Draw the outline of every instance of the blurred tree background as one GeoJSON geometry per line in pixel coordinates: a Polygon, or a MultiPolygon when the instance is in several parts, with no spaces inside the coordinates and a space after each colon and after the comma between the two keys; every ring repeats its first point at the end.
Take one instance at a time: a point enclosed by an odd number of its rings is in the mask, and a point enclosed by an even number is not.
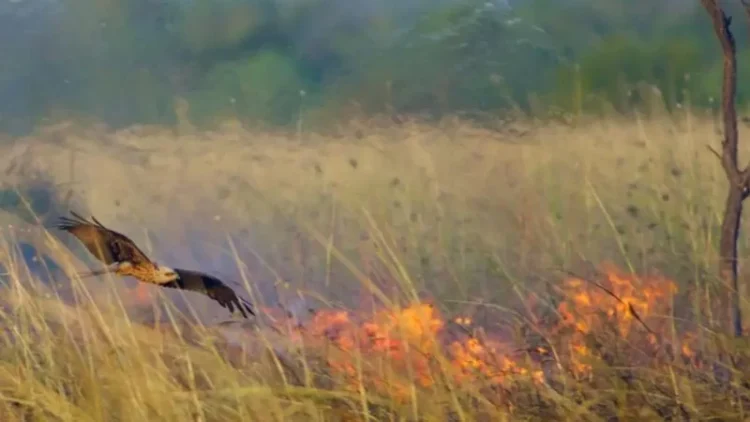
{"type": "MultiPolygon", "coordinates": [[[[435,117],[450,113],[496,115],[506,110],[521,110],[535,114],[631,111],[645,103],[648,92],[660,92],[669,110],[687,103],[692,107],[715,107],[713,99],[720,91],[721,57],[707,17],[698,0],[382,0],[80,0],[16,0],[0,3],[0,131],[20,134],[45,119],[58,119],[73,115],[94,116],[115,127],[138,123],[172,124],[175,120],[175,102],[187,101],[191,122],[208,126],[226,117],[277,125],[294,125],[299,121],[324,123],[355,108],[358,112],[417,113],[435,117]]],[[[735,29],[740,48],[740,80],[750,72],[750,52],[745,19],[738,1],[725,5],[735,17],[735,29]]],[[[750,100],[750,85],[740,83],[738,99],[742,106],[750,100]]]]}

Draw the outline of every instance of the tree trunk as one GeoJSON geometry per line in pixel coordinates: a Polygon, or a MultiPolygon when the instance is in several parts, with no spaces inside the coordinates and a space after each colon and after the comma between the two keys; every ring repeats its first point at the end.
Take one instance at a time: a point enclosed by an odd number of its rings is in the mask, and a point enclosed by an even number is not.
{"type": "Polygon", "coordinates": [[[720,240],[720,275],[722,280],[727,288],[727,300],[721,314],[726,313],[729,322],[728,326],[733,328],[735,336],[742,336],[742,324],[739,292],[738,269],[738,240],[744,197],[743,188],[730,182],[726,201],[720,240]]]}
{"type": "MultiPolygon", "coordinates": [[[[722,107],[724,136],[721,153],[713,150],[719,159],[726,174],[728,183],[728,192],[722,226],[720,242],[720,262],[719,267],[720,277],[727,290],[727,300],[719,306],[720,321],[724,315],[729,317],[727,326],[738,337],[742,335],[742,324],[738,283],[737,241],[739,232],[743,200],[747,198],[747,193],[750,188],[750,165],[741,170],[737,167],[738,159],[738,139],[737,116],[735,105],[737,76],[736,45],[734,37],[730,29],[731,19],[724,12],[719,4],[719,0],[700,0],[711,19],[715,34],[721,45],[723,57],[722,107]]],[[[748,0],[742,0],[746,11],[750,15],[748,0]]]]}

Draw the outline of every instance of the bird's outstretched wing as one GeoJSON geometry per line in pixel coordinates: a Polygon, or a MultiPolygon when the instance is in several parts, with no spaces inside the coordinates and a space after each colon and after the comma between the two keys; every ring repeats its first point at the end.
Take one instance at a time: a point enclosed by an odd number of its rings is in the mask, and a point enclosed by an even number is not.
{"type": "Polygon", "coordinates": [[[73,218],[61,217],[57,225],[58,229],[69,232],[81,242],[94,257],[108,265],[115,263],[129,262],[136,266],[146,264],[155,265],[144,252],[139,249],[131,239],[124,235],[103,226],[96,218],[92,216],[93,222],[89,222],[78,214],[71,211],[73,218]]]}
{"type": "Polygon", "coordinates": [[[217,302],[223,307],[228,309],[231,313],[237,308],[245,318],[249,318],[247,314],[255,315],[251,304],[246,300],[236,295],[233,289],[216,277],[200,272],[182,269],[174,269],[178,276],[177,280],[173,282],[162,284],[160,286],[198,292],[206,295],[217,302]]]}

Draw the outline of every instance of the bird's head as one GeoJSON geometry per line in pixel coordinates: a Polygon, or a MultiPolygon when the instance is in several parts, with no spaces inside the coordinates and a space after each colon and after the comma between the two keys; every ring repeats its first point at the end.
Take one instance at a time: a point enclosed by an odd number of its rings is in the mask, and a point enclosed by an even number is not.
{"type": "Polygon", "coordinates": [[[176,281],[179,277],[175,270],[172,268],[160,265],[157,265],[158,270],[156,273],[157,282],[162,283],[168,283],[174,281],[176,281]]]}

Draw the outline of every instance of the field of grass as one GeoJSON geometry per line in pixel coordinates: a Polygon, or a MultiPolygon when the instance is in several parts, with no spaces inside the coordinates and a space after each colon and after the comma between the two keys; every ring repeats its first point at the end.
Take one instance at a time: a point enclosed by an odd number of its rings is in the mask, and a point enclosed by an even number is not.
{"type": "MultiPolygon", "coordinates": [[[[726,338],[715,330],[716,296],[727,294],[714,275],[726,183],[720,165],[705,145],[718,145],[720,126],[712,116],[685,113],[649,118],[617,117],[566,124],[530,120],[506,123],[491,131],[454,118],[434,123],[380,119],[352,121],[327,134],[273,132],[229,124],[213,132],[141,126],[118,131],[69,123],[41,127],[32,137],[6,140],[0,147],[3,280],[0,376],[0,420],[124,421],[355,420],[746,420],[750,397],[745,342],[726,338]],[[229,313],[199,295],[164,292],[111,279],[81,280],[69,274],[93,263],[78,246],[51,226],[68,209],[95,216],[110,227],[128,235],[166,265],[201,269],[238,282],[265,314],[257,321],[222,325],[229,313]],[[38,260],[25,260],[18,245],[30,245],[56,267],[50,282],[38,260]],[[282,308],[291,309],[301,329],[283,317],[282,308]]],[[[746,280],[746,239],[741,237],[741,279],[746,280]]],[[[743,161],[750,143],[741,141],[743,161]]]]}

